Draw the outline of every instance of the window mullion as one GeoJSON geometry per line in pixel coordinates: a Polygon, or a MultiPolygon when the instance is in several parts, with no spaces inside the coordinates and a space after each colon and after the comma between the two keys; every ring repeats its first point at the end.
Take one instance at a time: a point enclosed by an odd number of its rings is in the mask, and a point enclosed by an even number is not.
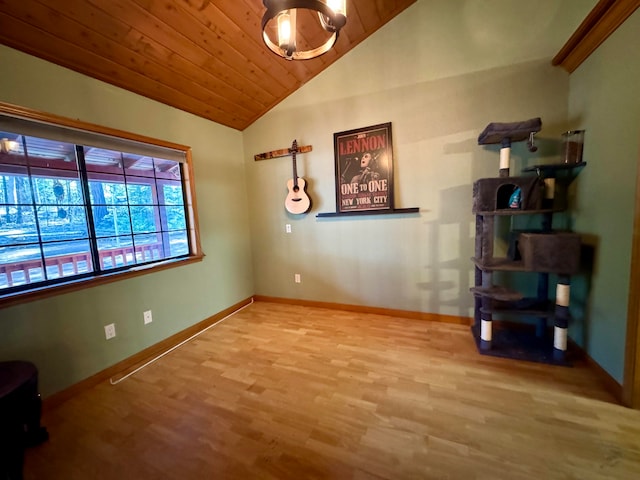
{"type": "Polygon", "coordinates": [[[89,242],[94,273],[101,271],[101,267],[99,259],[99,254],[97,242],[97,235],[95,230],[95,226],[90,193],[89,183],[84,154],[84,147],[79,145],[75,146],[79,174],[85,200],[84,204],[86,209],[86,213],[89,242]]]}
{"type": "Polygon", "coordinates": [[[129,193],[127,173],[127,168],[128,168],[123,155],[121,154],[121,160],[123,167],[124,190],[125,194],[129,223],[131,234],[131,238],[133,249],[133,262],[137,264],[136,251],[136,237],[134,233],[133,216],[131,210],[131,205],[129,193]]]}
{"type": "MultiPolygon", "coordinates": [[[[27,176],[31,195],[31,204],[34,210],[34,220],[38,237],[38,243],[42,268],[42,281],[47,282],[48,278],[46,263],[46,258],[44,252],[44,248],[38,212],[38,205],[36,204],[35,191],[31,168],[31,162],[29,159],[29,153],[26,140],[26,136],[22,135],[22,144],[26,162],[27,176]]],[[[14,187],[16,192],[16,196],[19,197],[18,189],[17,187],[17,183],[14,183],[14,187]]],[[[22,208],[19,198],[17,198],[17,207],[18,209],[22,208]]],[[[17,182],[17,176],[14,181],[17,182]]]]}
{"type": "Polygon", "coordinates": [[[162,240],[163,256],[167,254],[169,251],[170,240],[168,236],[165,232],[164,224],[162,220],[161,205],[165,203],[164,196],[164,192],[162,187],[159,183],[156,167],[156,162],[154,158],[153,162],[154,168],[152,190],[151,205],[153,209],[155,230],[154,233],[158,239],[158,234],[162,240]]]}

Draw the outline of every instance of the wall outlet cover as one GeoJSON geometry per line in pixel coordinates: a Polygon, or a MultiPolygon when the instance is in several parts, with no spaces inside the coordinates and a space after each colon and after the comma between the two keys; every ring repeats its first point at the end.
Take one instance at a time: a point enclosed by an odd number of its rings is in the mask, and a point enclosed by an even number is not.
{"type": "Polygon", "coordinates": [[[114,338],[116,335],[115,324],[111,323],[113,324],[105,325],[104,328],[105,332],[105,336],[107,340],[114,338]]]}

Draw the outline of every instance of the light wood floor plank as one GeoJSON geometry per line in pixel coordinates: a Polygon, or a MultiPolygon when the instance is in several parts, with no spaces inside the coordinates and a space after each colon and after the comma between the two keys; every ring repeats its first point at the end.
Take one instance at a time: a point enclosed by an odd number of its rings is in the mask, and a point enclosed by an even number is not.
{"type": "Polygon", "coordinates": [[[585,363],[568,368],[480,356],[467,326],[264,302],[256,302],[117,385],[103,383],[46,412],[43,421],[52,436],[46,444],[28,450],[25,465],[25,480],[226,479],[462,479],[466,480],[591,479],[640,479],[640,412],[618,406],[585,363]]]}

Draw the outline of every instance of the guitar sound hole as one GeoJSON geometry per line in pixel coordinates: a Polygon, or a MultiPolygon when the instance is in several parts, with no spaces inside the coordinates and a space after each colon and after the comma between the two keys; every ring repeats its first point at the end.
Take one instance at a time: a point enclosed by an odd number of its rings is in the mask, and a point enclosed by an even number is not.
{"type": "Polygon", "coordinates": [[[300,191],[299,190],[299,185],[298,187],[297,185],[293,187],[293,191],[296,192],[300,191]]]}

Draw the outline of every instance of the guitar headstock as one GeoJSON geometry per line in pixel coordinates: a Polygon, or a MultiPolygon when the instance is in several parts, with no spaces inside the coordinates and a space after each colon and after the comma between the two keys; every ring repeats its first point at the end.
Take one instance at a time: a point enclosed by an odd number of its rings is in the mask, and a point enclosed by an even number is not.
{"type": "Polygon", "coordinates": [[[290,154],[291,152],[294,156],[297,153],[298,149],[297,139],[294,139],[292,143],[292,145],[290,149],[290,154]]]}

